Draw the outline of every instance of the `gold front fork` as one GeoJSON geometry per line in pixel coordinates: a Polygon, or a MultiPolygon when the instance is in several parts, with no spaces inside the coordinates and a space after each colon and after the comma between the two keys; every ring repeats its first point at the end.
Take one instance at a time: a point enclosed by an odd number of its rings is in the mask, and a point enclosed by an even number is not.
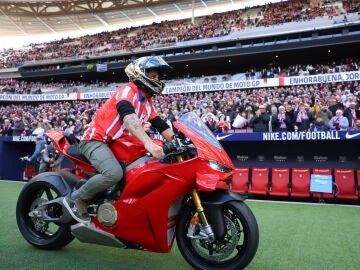
{"type": "Polygon", "coordinates": [[[212,229],[209,223],[208,222],[204,212],[203,206],[202,206],[200,198],[196,189],[193,189],[192,192],[192,197],[194,205],[195,205],[196,211],[198,214],[201,224],[202,225],[205,232],[211,242],[215,240],[215,237],[212,229]]]}

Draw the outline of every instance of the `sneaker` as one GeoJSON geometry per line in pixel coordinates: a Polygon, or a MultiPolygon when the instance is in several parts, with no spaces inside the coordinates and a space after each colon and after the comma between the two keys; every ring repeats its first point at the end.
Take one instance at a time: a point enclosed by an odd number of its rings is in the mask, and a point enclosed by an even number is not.
{"type": "Polygon", "coordinates": [[[87,212],[87,206],[85,202],[83,200],[79,199],[72,200],[68,197],[66,197],[63,199],[63,203],[66,208],[72,217],[77,221],[83,223],[88,223],[92,220],[87,212]]]}

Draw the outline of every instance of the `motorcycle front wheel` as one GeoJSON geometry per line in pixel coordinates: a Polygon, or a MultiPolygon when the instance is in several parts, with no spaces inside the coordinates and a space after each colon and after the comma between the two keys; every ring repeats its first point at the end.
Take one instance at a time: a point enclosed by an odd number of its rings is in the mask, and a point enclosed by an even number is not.
{"type": "Polygon", "coordinates": [[[237,269],[243,269],[249,264],[255,255],[258,247],[259,237],[258,224],[253,214],[245,203],[238,201],[232,201],[222,204],[222,210],[226,227],[226,231],[221,239],[217,239],[211,243],[207,240],[188,236],[188,229],[191,224],[191,219],[196,213],[194,209],[189,204],[183,211],[179,218],[176,231],[177,244],[181,253],[188,263],[197,269],[202,269],[213,270],[220,269],[224,270],[237,269]]]}
{"type": "Polygon", "coordinates": [[[45,209],[41,209],[42,204],[60,197],[60,191],[54,186],[49,183],[39,181],[25,185],[19,196],[17,203],[16,212],[17,224],[21,233],[27,242],[36,247],[42,249],[59,249],[71,242],[74,238],[70,230],[70,224],[63,224],[59,221],[63,213],[60,205],[55,204],[47,206],[45,209]],[[43,216],[47,216],[47,220],[44,220],[43,216]],[[49,219],[53,219],[52,223],[49,219]]]}

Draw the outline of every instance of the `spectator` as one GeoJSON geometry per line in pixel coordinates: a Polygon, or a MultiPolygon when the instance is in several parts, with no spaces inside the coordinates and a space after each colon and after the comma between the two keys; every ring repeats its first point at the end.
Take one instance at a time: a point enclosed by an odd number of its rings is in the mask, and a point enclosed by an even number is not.
{"type": "Polygon", "coordinates": [[[340,109],[341,111],[343,108],[343,106],[338,102],[336,98],[331,98],[329,101],[329,106],[328,108],[331,112],[334,117],[336,115],[336,111],[340,109]]]}
{"type": "Polygon", "coordinates": [[[65,132],[69,134],[73,134],[76,127],[75,126],[73,118],[72,120],[71,118],[68,122],[68,124],[66,128],[65,127],[65,132]]]}
{"type": "Polygon", "coordinates": [[[1,132],[1,136],[12,136],[13,132],[13,131],[10,120],[9,119],[5,119],[0,131],[1,132]]]}
{"type": "Polygon", "coordinates": [[[249,124],[253,129],[254,132],[268,132],[269,128],[269,124],[270,116],[266,111],[266,106],[264,105],[260,105],[258,110],[256,110],[255,114],[252,119],[251,119],[249,124]]]}
{"type": "Polygon", "coordinates": [[[14,121],[14,126],[12,127],[13,131],[12,137],[13,136],[20,136],[25,129],[25,126],[23,121],[21,115],[17,114],[18,115],[15,115],[13,119],[14,121]]]}
{"type": "Polygon", "coordinates": [[[294,127],[296,131],[308,131],[310,127],[311,122],[314,120],[312,113],[310,110],[306,110],[306,106],[303,102],[299,105],[299,109],[297,113],[296,114],[296,122],[294,127]]]}
{"type": "Polygon", "coordinates": [[[316,98],[315,103],[313,107],[311,107],[311,111],[312,111],[314,117],[316,117],[318,112],[321,110],[322,106],[321,102],[320,102],[318,98],[317,100],[316,98]]]}
{"type": "Polygon", "coordinates": [[[319,116],[324,122],[327,127],[329,127],[329,122],[332,117],[333,116],[331,112],[327,107],[328,106],[324,106],[324,108],[323,106],[319,112],[318,110],[317,116],[319,116]]]}
{"type": "Polygon", "coordinates": [[[212,115],[212,113],[208,113],[207,116],[207,118],[205,122],[206,126],[211,130],[209,131],[215,132],[216,128],[216,124],[217,124],[215,120],[212,115]]]}
{"type": "Polygon", "coordinates": [[[295,131],[296,117],[296,115],[291,104],[286,104],[285,107],[286,112],[285,113],[286,118],[285,122],[286,122],[287,131],[295,131]]]}
{"type": "Polygon", "coordinates": [[[245,112],[241,112],[240,107],[236,108],[237,115],[234,120],[232,126],[233,128],[237,129],[241,129],[246,127],[248,123],[247,124],[246,114],[245,112]]]}
{"type": "Polygon", "coordinates": [[[37,136],[35,140],[35,150],[33,153],[30,157],[24,157],[24,160],[34,163],[36,168],[37,173],[43,172],[43,170],[44,166],[40,166],[43,158],[42,157],[44,153],[46,145],[45,141],[44,141],[42,136],[37,136]]]}
{"type": "Polygon", "coordinates": [[[42,156],[42,160],[40,162],[39,173],[49,171],[59,171],[61,168],[61,164],[64,158],[64,156],[59,154],[54,147],[52,143],[49,144],[44,147],[44,152],[42,156]]]}
{"type": "Polygon", "coordinates": [[[349,130],[351,130],[355,128],[355,125],[357,120],[356,109],[356,105],[357,105],[355,101],[351,101],[349,107],[345,109],[343,115],[348,119],[349,125],[349,130]]]}
{"type": "Polygon", "coordinates": [[[87,119],[85,118],[84,117],[81,121],[81,126],[78,131],[78,135],[81,136],[84,134],[87,129],[89,125],[87,119]]]}
{"type": "Polygon", "coordinates": [[[282,104],[281,106],[279,106],[278,120],[278,122],[275,126],[275,131],[282,132],[287,131],[286,118],[285,108],[282,104]]]}
{"type": "Polygon", "coordinates": [[[330,129],[328,125],[326,125],[325,121],[323,119],[321,114],[318,114],[315,120],[312,124],[310,128],[310,131],[313,132],[328,131],[330,129]]]}
{"type": "Polygon", "coordinates": [[[356,121],[354,130],[358,130],[359,132],[360,128],[360,119],[356,121]]]}
{"type": "Polygon", "coordinates": [[[82,126],[81,119],[79,118],[78,117],[75,121],[73,132],[73,134],[77,137],[81,136],[80,135],[80,130],[82,126]]]}
{"type": "Polygon", "coordinates": [[[61,131],[66,132],[67,128],[67,125],[65,120],[61,120],[60,129],[61,131]]]}
{"type": "Polygon", "coordinates": [[[271,106],[271,111],[269,123],[269,132],[273,132],[281,130],[280,129],[280,123],[278,117],[278,110],[276,106],[271,106]]]}
{"type": "Polygon", "coordinates": [[[226,121],[225,116],[225,115],[221,113],[219,116],[219,122],[218,120],[215,126],[215,133],[225,133],[230,129],[230,125],[228,121],[226,121]]]}
{"type": "Polygon", "coordinates": [[[233,123],[234,120],[237,115],[236,110],[235,112],[234,106],[230,103],[228,103],[225,107],[225,113],[224,111],[225,119],[228,123],[233,123]]]}
{"type": "Polygon", "coordinates": [[[205,109],[200,118],[201,118],[204,123],[208,118],[208,114],[211,113],[213,119],[215,119],[215,116],[212,109],[212,106],[205,106],[205,109]]]}
{"type": "Polygon", "coordinates": [[[44,125],[42,120],[38,121],[37,127],[32,133],[33,136],[37,136],[42,137],[44,136],[45,131],[43,127],[44,125]]]}
{"type": "Polygon", "coordinates": [[[343,111],[339,109],[338,109],[335,116],[331,118],[330,122],[329,123],[330,129],[333,130],[343,131],[348,129],[349,125],[348,119],[347,118],[343,116],[343,111]]]}
{"type": "Polygon", "coordinates": [[[32,132],[29,126],[29,125],[26,124],[25,127],[24,131],[22,132],[21,136],[31,136],[32,134],[32,132]]]}

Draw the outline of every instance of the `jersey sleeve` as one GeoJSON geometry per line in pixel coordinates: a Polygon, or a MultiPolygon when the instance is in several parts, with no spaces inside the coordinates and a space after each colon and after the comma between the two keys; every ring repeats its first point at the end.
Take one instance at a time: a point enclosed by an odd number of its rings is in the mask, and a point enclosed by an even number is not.
{"type": "Polygon", "coordinates": [[[148,120],[150,121],[154,119],[155,117],[159,116],[155,109],[154,105],[152,100],[150,98],[149,102],[151,107],[151,112],[148,120]]]}

